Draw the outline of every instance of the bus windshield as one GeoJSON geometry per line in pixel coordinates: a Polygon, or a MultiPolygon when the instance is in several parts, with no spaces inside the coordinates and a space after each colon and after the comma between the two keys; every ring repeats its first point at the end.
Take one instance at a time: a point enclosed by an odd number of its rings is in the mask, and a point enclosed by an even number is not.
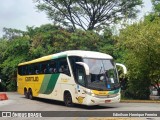
{"type": "Polygon", "coordinates": [[[87,84],[88,88],[98,90],[109,90],[118,89],[119,87],[119,82],[118,80],[116,68],[114,64],[113,60],[107,59],[98,59],[88,58],[84,58],[84,62],[89,66],[90,75],[89,76],[87,79],[87,84]]]}

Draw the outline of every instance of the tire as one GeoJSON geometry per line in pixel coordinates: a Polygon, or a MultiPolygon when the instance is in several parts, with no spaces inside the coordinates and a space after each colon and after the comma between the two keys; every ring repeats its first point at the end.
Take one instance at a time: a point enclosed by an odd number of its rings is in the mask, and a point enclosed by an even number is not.
{"type": "Polygon", "coordinates": [[[24,91],[25,98],[27,98],[28,100],[29,96],[27,90],[24,91]]]}
{"type": "Polygon", "coordinates": [[[32,100],[34,99],[31,88],[28,93],[29,99],[32,100]]]}
{"type": "Polygon", "coordinates": [[[72,101],[72,97],[70,93],[69,92],[65,92],[64,95],[64,102],[67,107],[71,107],[74,106],[73,102],[72,101]]]}

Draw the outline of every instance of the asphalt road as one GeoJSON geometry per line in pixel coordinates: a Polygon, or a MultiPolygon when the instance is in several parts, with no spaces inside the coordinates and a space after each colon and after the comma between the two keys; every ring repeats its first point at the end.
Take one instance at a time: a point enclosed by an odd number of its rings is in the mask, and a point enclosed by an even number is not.
{"type": "MultiPolygon", "coordinates": [[[[99,111],[105,112],[114,111],[120,111],[118,112],[125,111],[160,111],[160,103],[119,103],[109,104],[98,106],[90,106],[90,107],[82,105],[76,105],[73,107],[66,107],[63,102],[56,101],[52,100],[37,98],[35,100],[31,100],[27,99],[22,95],[19,94],[15,92],[8,92],[6,93],[9,99],[10,100],[0,101],[0,110],[1,112],[6,111],[78,111],[87,112],[92,111],[90,112],[95,112],[95,114],[98,114],[97,111],[100,113],[99,111]]],[[[104,120],[106,119],[113,120],[111,119],[115,120],[115,118],[99,118],[91,117],[93,116],[87,117],[77,117],[75,114],[75,117],[62,117],[56,118],[54,119],[64,120],[72,119],[73,120],[95,120],[99,120],[103,119],[104,120]]],[[[136,117],[136,118],[133,119],[158,120],[160,119],[160,118],[154,117],[146,117],[140,118],[136,117]]],[[[5,120],[13,120],[13,118],[5,118],[5,120]]],[[[122,120],[128,120],[127,118],[122,118],[124,119],[119,119],[122,120]]],[[[31,118],[24,118],[28,120],[31,118]]],[[[132,120],[133,118],[129,118],[129,120],[132,120]]],[[[54,118],[46,118],[48,119],[52,119],[54,118]]],[[[44,120],[44,118],[40,118],[43,120],[44,120]]],[[[38,120],[40,119],[38,118],[36,119],[38,120]]],[[[2,119],[1,117],[0,120],[2,119]]],[[[15,119],[17,119],[16,117],[15,119]]],[[[21,119],[20,117],[19,119],[21,119]]],[[[33,118],[35,119],[37,118],[33,118]]]]}

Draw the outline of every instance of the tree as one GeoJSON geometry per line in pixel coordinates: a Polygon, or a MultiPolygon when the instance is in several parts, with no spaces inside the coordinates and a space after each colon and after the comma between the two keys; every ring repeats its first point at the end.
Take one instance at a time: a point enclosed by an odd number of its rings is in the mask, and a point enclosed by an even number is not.
{"type": "Polygon", "coordinates": [[[66,26],[72,27],[73,31],[74,30],[78,27],[82,28],[84,30],[100,30],[106,27],[106,26],[110,26],[112,23],[116,23],[116,22],[125,18],[135,18],[137,13],[139,12],[137,8],[137,6],[143,5],[142,4],[142,0],[34,0],[36,1],[38,10],[43,11],[45,11],[49,18],[55,22],[53,23],[58,23],[63,25],[66,26]]]}
{"type": "MultiPolygon", "coordinates": [[[[47,25],[43,25],[39,27],[33,28],[35,27],[27,27],[27,32],[26,32],[30,39],[31,45],[29,51],[30,60],[31,59],[39,58],[39,57],[51,54],[58,52],[60,51],[55,51],[56,48],[63,48],[62,44],[61,42],[61,47],[57,46],[54,46],[55,38],[55,36],[60,35],[63,33],[60,31],[64,31],[62,27],[58,26],[56,26],[49,24],[45,24],[47,25]]],[[[63,42],[65,42],[64,40],[63,42]]],[[[67,39],[67,36],[66,37],[67,39]]]]}
{"type": "Polygon", "coordinates": [[[100,43],[98,51],[106,53],[112,56],[113,56],[113,58],[117,60],[119,57],[120,59],[119,55],[119,51],[117,45],[118,41],[117,40],[117,36],[115,35],[113,35],[113,31],[112,30],[114,29],[109,28],[105,28],[103,34],[99,36],[101,36],[100,40],[101,38],[101,43],[100,43]]]}
{"type": "Polygon", "coordinates": [[[99,46],[104,46],[103,41],[98,34],[92,31],[90,31],[76,30],[75,32],[71,32],[68,30],[61,27],[50,25],[43,25],[43,26],[35,28],[31,28],[30,31],[35,34],[32,34],[31,37],[31,43],[30,52],[29,52],[32,59],[37,58],[42,56],[59,52],[69,50],[75,50],[79,49],[84,50],[97,50],[101,47],[99,46]]]}
{"type": "Polygon", "coordinates": [[[17,37],[22,36],[26,33],[23,31],[11,28],[5,28],[4,26],[3,31],[4,33],[3,38],[4,39],[11,40],[17,37]]]}
{"type": "MultiPolygon", "coordinates": [[[[8,40],[2,39],[0,39],[0,65],[2,64],[4,60],[3,55],[4,57],[4,53],[8,45],[8,40]]],[[[0,79],[2,80],[0,84],[0,91],[5,91],[5,87],[6,87],[4,79],[5,79],[7,78],[3,75],[1,71],[2,71],[2,68],[0,67],[0,79]]]]}
{"type": "Polygon", "coordinates": [[[18,63],[22,60],[25,53],[25,51],[23,49],[23,44],[25,44],[24,38],[22,38],[25,32],[23,31],[11,28],[3,28],[3,32],[5,33],[3,36],[3,38],[0,38],[0,73],[2,81],[1,86],[2,87],[1,90],[4,91],[7,89],[8,90],[16,90],[16,70],[18,63]],[[20,43],[15,39],[18,39],[18,37],[20,42],[21,40],[21,43],[20,43]],[[20,49],[17,49],[17,46],[21,46],[20,49]],[[22,56],[20,57],[19,55],[21,52],[22,56]]]}
{"type": "Polygon", "coordinates": [[[151,22],[155,20],[153,19],[157,19],[155,18],[160,17],[160,0],[151,0],[153,7],[152,13],[151,11],[148,15],[144,16],[144,20],[146,21],[150,21],[151,22]]]}
{"type": "Polygon", "coordinates": [[[160,10],[160,0],[151,0],[153,5],[153,8],[154,12],[158,12],[159,14],[160,10]]]}
{"type": "MultiPolygon", "coordinates": [[[[0,48],[0,52],[2,52],[2,62],[0,59],[1,64],[0,65],[0,73],[2,76],[2,80],[4,81],[2,81],[4,85],[3,87],[5,86],[9,92],[10,91],[16,90],[17,85],[16,84],[17,68],[18,64],[20,63],[28,60],[29,43],[29,41],[28,37],[18,37],[14,39],[13,39],[10,41],[7,40],[7,46],[4,51],[3,49],[1,50],[0,48]]],[[[6,46],[4,43],[3,46],[6,46]]],[[[0,42],[0,46],[2,45],[0,42]]]]}
{"type": "Polygon", "coordinates": [[[120,38],[121,47],[125,48],[125,61],[127,65],[127,67],[129,71],[129,91],[133,97],[141,99],[147,99],[150,95],[149,91],[149,87],[153,84],[158,91],[159,91],[158,83],[160,83],[160,70],[159,72],[160,65],[159,60],[160,62],[160,33],[159,35],[160,29],[160,17],[156,17],[152,22],[148,21],[141,22],[137,24],[137,23],[127,27],[127,28],[122,30],[120,33],[119,40],[120,38]]]}

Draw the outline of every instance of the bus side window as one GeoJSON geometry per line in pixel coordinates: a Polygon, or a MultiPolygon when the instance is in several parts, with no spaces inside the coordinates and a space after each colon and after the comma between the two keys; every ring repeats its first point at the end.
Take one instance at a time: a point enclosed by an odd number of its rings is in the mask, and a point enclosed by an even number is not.
{"type": "Polygon", "coordinates": [[[21,75],[25,75],[25,66],[21,66],[21,75]]]}
{"type": "Polygon", "coordinates": [[[27,74],[28,75],[32,74],[31,73],[31,69],[29,65],[26,67],[28,67],[27,74]]]}
{"type": "Polygon", "coordinates": [[[25,66],[27,65],[23,66],[23,75],[27,75],[28,73],[27,74],[28,70],[27,72],[27,66],[25,66]]]}
{"type": "Polygon", "coordinates": [[[38,63],[39,67],[39,74],[42,74],[43,73],[42,70],[43,72],[42,67],[42,63],[38,63]]]}
{"type": "Polygon", "coordinates": [[[18,66],[18,73],[19,75],[23,75],[23,66],[18,66]]]}
{"type": "Polygon", "coordinates": [[[72,70],[74,78],[75,76],[76,78],[76,62],[82,62],[82,58],[80,57],[74,56],[70,56],[69,59],[72,70]]]}
{"type": "Polygon", "coordinates": [[[50,61],[49,68],[49,73],[52,74],[57,73],[56,65],[56,61],[52,61],[54,60],[50,61]]]}
{"type": "Polygon", "coordinates": [[[25,67],[25,75],[29,75],[29,69],[28,71],[29,66],[27,64],[25,67]]]}
{"type": "Polygon", "coordinates": [[[41,67],[42,71],[42,74],[50,74],[49,71],[49,62],[47,61],[48,62],[43,62],[41,67]]]}
{"type": "Polygon", "coordinates": [[[47,72],[47,66],[44,62],[42,65],[42,74],[46,74],[47,72]]]}
{"type": "Polygon", "coordinates": [[[59,61],[58,64],[58,72],[61,73],[65,74],[69,76],[70,76],[70,73],[68,63],[66,58],[62,58],[57,61],[59,61]]]}
{"type": "Polygon", "coordinates": [[[77,70],[76,71],[76,76],[77,80],[80,85],[85,86],[85,75],[84,68],[80,65],[76,65],[77,70]]]}
{"type": "Polygon", "coordinates": [[[39,64],[35,64],[34,67],[34,74],[39,74],[40,70],[39,72],[39,64]]]}
{"type": "Polygon", "coordinates": [[[34,70],[33,66],[34,68],[33,64],[29,64],[31,65],[28,65],[28,75],[33,75],[34,74],[34,70]]]}

